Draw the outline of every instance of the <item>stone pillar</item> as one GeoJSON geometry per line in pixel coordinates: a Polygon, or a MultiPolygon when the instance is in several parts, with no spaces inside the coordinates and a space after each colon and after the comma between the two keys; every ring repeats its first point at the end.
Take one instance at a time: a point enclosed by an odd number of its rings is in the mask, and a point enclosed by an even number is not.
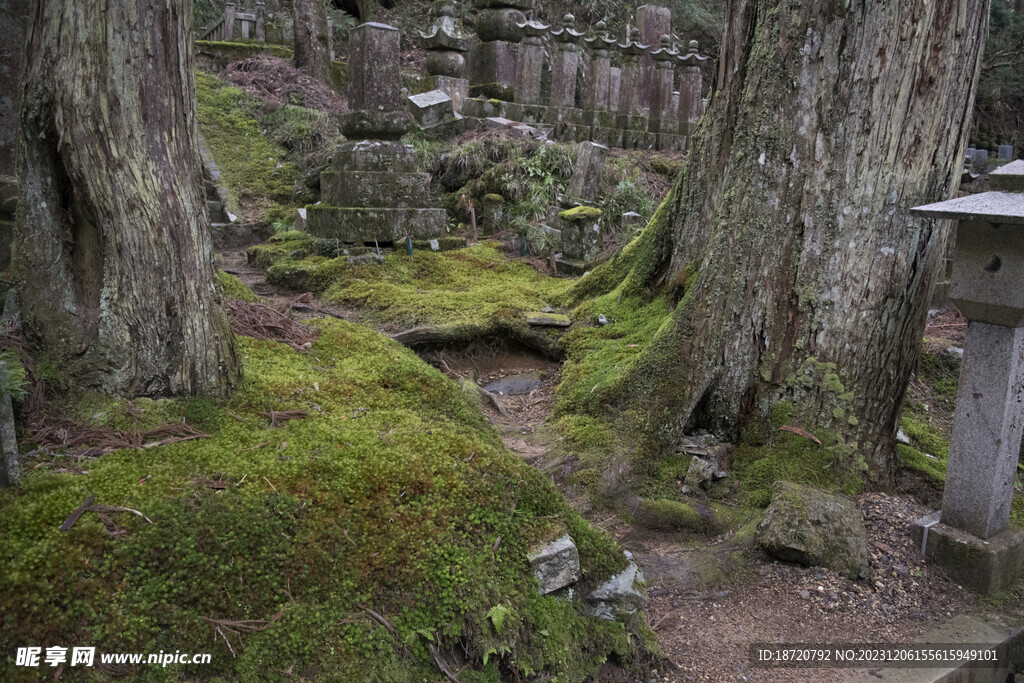
{"type": "Polygon", "coordinates": [[[580,144],[572,176],[563,202],[563,206],[592,205],[597,197],[597,189],[600,183],[608,153],[608,147],[593,142],[585,141],[580,144]]]}
{"type": "Polygon", "coordinates": [[[526,105],[539,105],[541,101],[541,84],[545,55],[543,40],[550,26],[531,20],[519,26],[523,32],[523,38],[520,46],[518,75],[516,83],[515,99],[516,103],[526,105]]]}
{"type": "Polygon", "coordinates": [[[607,35],[605,22],[601,21],[596,25],[596,29],[601,35],[587,38],[586,42],[591,51],[591,55],[584,88],[584,109],[591,111],[608,111],[608,106],[610,83],[610,62],[609,49],[616,42],[607,35]]]}
{"type": "Polygon", "coordinates": [[[677,53],[671,50],[669,35],[663,35],[660,40],[660,49],[651,53],[655,66],[651,82],[651,92],[649,122],[649,130],[654,133],[674,134],[678,133],[678,120],[672,117],[672,106],[675,75],[674,70],[677,53]]]}
{"type": "Polygon", "coordinates": [[[256,18],[256,34],[255,36],[258,41],[265,42],[266,40],[266,28],[265,30],[266,20],[265,4],[262,0],[258,0],[256,4],[255,14],[256,18]]]}
{"type": "Polygon", "coordinates": [[[608,111],[618,112],[621,89],[621,75],[622,71],[620,67],[609,67],[609,85],[607,107],[608,111]]]}
{"type": "Polygon", "coordinates": [[[432,11],[434,22],[430,33],[420,33],[420,46],[427,51],[426,68],[432,82],[429,87],[445,92],[452,100],[454,111],[461,111],[463,101],[469,97],[469,81],[465,78],[466,62],[464,55],[468,52],[471,42],[470,36],[464,33],[454,0],[440,0],[434,4],[432,11]]]}
{"type": "Polygon", "coordinates": [[[418,172],[416,151],[410,146],[397,142],[412,126],[412,118],[401,99],[399,74],[400,36],[397,29],[380,23],[365,23],[349,31],[349,113],[342,116],[341,128],[347,140],[335,150],[332,166],[321,174],[321,204],[306,206],[307,231],[314,235],[362,245],[395,243],[411,235],[415,240],[442,237],[447,230],[445,210],[429,208],[428,174],[418,172]]]}
{"type": "Polygon", "coordinates": [[[475,45],[471,53],[470,76],[470,92],[472,96],[481,96],[511,102],[515,101],[515,87],[518,75],[519,44],[523,35],[521,27],[527,20],[522,10],[532,9],[534,0],[473,0],[479,10],[476,21],[476,29],[480,42],[475,45]]]}
{"type": "MultiPolygon", "coordinates": [[[[658,46],[662,36],[671,36],[671,12],[670,8],[653,5],[644,5],[638,8],[636,18],[639,31],[639,42],[649,46],[658,46]]],[[[653,95],[654,61],[652,54],[648,53],[642,56],[643,69],[638,87],[639,104],[641,112],[653,114],[653,104],[651,100],[653,95]]]]}
{"type": "Polygon", "coordinates": [[[224,20],[224,40],[229,41],[233,39],[234,35],[234,25],[235,21],[236,7],[233,2],[229,2],[225,5],[224,20]]]}
{"type": "Polygon", "coordinates": [[[551,84],[550,107],[575,108],[577,77],[579,62],[579,56],[578,47],[584,35],[574,29],[575,18],[570,14],[563,16],[563,25],[561,29],[552,32],[554,44],[551,56],[551,84]]]}
{"type": "Polygon", "coordinates": [[[923,550],[960,584],[989,593],[1015,581],[1024,566],[1024,530],[1008,528],[1024,422],[1024,290],[1020,287],[1024,274],[1024,161],[1015,161],[990,174],[991,191],[912,209],[913,214],[930,218],[958,220],[950,296],[968,322],[941,512],[918,521],[917,530],[923,550]]]}
{"type": "Polygon", "coordinates": [[[678,111],[679,123],[679,134],[687,136],[691,136],[703,112],[702,97],[702,76],[700,65],[706,58],[699,56],[698,51],[699,47],[697,41],[690,41],[688,53],[677,58],[680,66],[679,107],[678,111]]]}

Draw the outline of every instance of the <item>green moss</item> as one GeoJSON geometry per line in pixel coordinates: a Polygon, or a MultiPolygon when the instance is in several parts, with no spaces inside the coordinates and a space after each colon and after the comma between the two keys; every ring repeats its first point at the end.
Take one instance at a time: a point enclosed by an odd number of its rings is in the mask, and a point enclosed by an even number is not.
{"type": "Polygon", "coordinates": [[[246,285],[236,276],[219,270],[217,274],[224,292],[225,296],[247,302],[259,302],[261,299],[246,285]]]}
{"type": "MultiPolygon", "coordinates": [[[[636,667],[643,661],[623,626],[581,617],[576,604],[538,596],[524,556],[536,528],[557,521],[576,539],[584,572],[581,593],[621,568],[625,561],[615,543],[575,514],[546,477],[510,455],[463,389],[383,335],[345,321],[323,320],[320,337],[305,355],[278,343],[238,338],[246,383],[226,405],[197,401],[118,402],[106,397],[74,396],[77,414],[109,427],[188,421],[210,437],[139,450],[123,449],[85,462],[86,475],[55,473],[29,459],[20,491],[0,491],[3,584],[0,588],[0,645],[9,651],[26,643],[102,643],[106,651],[213,651],[213,663],[202,667],[167,667],[167,677],[261,678],[270,662],[286,662],[293,674],[306,679],[368,680],[384,676],[393,680],[431,679],[438,674],[427,640],[465,644],[471,665],[486,674],[500,658],[502,670],[560,680],[584,680],[610,656],[636,667]],[[56,528],[89,494],[99,503],[141,510],[154,524],[127,513],[85,513],[69,533],[56,528]],[[243,636],[222,628],[238,655],[232,657],[210,620],[255,620],[243,636]],[[266,411],[305,410],[309,415],[272,428],[266,411]],[[486,613],[499,602],[513,613],[497,634],[486,613]],[[394,634],[370,617],[363,606],[387,617],[394,634]]],[[[0,665],[4,679],[16,673],[10,660],[0,665]]]]}
{"type": "Polygon", "coordinates": [[[771,433],[766,444],[756,440],[744,440],[737,448],[732,457],[733,474],[739,482],[740,499],[749,506],[765,507],[771,502],[772,486],[776,481],[788,481],[824,489],[839,490],[852,494],[860,491],[863,485],[859,470],[851,460],[845,446],[837,441],[833,433],[815,432],[821,443],[786,431],[776,431],[771,433]]]}
{"type": "Polygon", "coordinates": [[[924,475],[932,483],[940,489],[944,486],[947,458],[929,457],[918,449],[902,444],[897,444],[896,449],[902,467],[916,471],[924,475]]]}
{"type": "Polygon", "coordinates": [[[593,207],[583,206],[578,206],[568,210],[558,213],[559,218],[568,222],[591,222],[600,219],[603,213],[601,209],[593,207]]]}
{"type": "Polygon", "coordinates": [[[271,143],[263,134],[256,113],[263,103],[256,98],[214,76],[196,72],[197,114],[200,129],[228,187],[241,198],[268,199],[287,204],[294,202],[293,190],[298,174],[294,164],[282,161],[286,155],[286,150],[271,143]]]}

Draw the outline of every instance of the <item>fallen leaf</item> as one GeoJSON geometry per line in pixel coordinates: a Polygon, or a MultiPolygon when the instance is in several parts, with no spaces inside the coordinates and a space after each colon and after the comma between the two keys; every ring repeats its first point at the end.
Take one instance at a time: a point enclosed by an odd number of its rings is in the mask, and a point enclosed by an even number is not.
{"type": "Polygon", "coordinates": [[[812,434],[801,428],[786,425],[779,428],[781,430],[790,432],[811,440],[815,442],[816,444],[821,445],[821,441],[812,434]]]}

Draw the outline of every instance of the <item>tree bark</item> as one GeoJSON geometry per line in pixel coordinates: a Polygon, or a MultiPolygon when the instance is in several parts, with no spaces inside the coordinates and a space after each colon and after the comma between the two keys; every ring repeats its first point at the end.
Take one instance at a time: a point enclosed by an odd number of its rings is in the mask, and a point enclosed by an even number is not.
{"type": "Polygon", "coordinates": [[[214,266],[209,221],[201,188],[191,35],[191,3],[180,0],[55,0],[34,5],[22,98],[19,149],[20,202],[14,242],[14,260],[25,333],[35,352],[76,383],[121,396],[226,395],[239,378],[239,368],[214,266]]]}
{"type": "Polygon", "coordinates": [[[323,0],[293,0],[294,16],[294,61],[295,67],[303,70],[311,77],[330,86],[332,81],[329,37],[326,10],[323,0]]]}
{"type": "Polygon", "coordinates": [[[808,429],[833,431],[853,458],[863,457],[876,481],[890,483],[895,473],[894,440],[907,381],[918,357],[930,292],[946,242],[949,224],[909,216],[910,207],[950,197],[957,190],[989,15],[988,0],[866,2],[843,0],[809,3],[792,0],[729,0],[715,95],[692,141],[688,159],[672,193],[631,253],[643,253],[622,285],[660,285],[679,301],[673,315],[621,383],[620,402],[640,402],[651,416],[646,432],[661,450],[672,448],[683,432],[703,427],[732,439],[782,401],[794,403],[794,420],[808,429]]]}

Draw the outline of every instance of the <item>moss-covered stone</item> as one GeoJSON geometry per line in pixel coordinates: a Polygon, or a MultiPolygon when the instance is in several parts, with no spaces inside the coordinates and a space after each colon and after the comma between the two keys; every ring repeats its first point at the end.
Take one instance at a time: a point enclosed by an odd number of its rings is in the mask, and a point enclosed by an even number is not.
{"type": "Polygon", "coordinates": [[[825,566],[841,572],[852,579],[867,578],[869,571],[869,557],[866,541],[867,537],[860,510],[854,502],[839,495],[788,482],[780,481],[774,485],[772,501],[758,525],[756,533],[758,544],[769,553],[780,559],[812,566],[825,566]]]}
{"type": "Polygon", "coordinates": [[[578,206],[558,213],[558,217],[562,220],[569,223],[576,223],[583,222],[592,223],[599,220],[604,213],[600,208],[585,206],[578,206]]]}

